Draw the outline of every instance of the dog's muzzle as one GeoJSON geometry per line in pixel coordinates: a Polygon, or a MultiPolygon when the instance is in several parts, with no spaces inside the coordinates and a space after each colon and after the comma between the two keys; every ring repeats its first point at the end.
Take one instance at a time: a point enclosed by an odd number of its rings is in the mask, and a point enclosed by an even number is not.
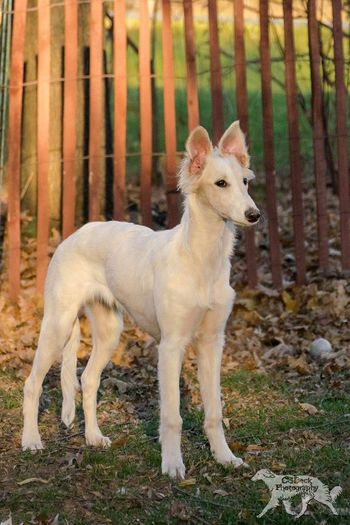
{"type": "Polygon", "coordinates": [[[249,223],[255,223],[259,220],[261,215],[259,210],[255,208],[249,208],[249,209],[245,211],[245,216],[249,223]]]}

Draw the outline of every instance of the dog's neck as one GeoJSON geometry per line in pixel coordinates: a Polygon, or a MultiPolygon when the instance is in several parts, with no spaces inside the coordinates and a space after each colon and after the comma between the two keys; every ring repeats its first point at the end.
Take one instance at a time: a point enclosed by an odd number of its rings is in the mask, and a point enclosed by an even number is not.
{"type": "Polygon", "coordinates": [[[185,197],[185,207],[180,227],[184,245],[192,256],[198,261],[205,263],[210,260],[213,265],[215,258],[219,263],[219,260],[225,259],[232,253],[234,233],[227,226],[222,218],[214,211],[210,205],[203,200],[195,193],[191,193],[185,197]]]}

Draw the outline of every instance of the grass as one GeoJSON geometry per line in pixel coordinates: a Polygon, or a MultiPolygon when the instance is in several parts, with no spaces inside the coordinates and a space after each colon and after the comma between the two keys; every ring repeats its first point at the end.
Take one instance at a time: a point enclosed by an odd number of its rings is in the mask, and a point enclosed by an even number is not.
{"type": "Polygon", "coordinates": [[[40,453],[21,452],[19,448],[21,421],[20,409],[22,381],[6,373],[2,375],[0,398],[2,408],[0,425],[3,447],[0,463],[1,502],[0,522],[12,513],[14,524],[26,523],[39,516],[43,523],[59,513],[59,523],[79,524],[98,523],[128,524],[197,523],[239,524],[268,523],[288,524],[293,520],[280,508],[271,511],[260,521],[256,517],[268,500],[268,491],[262,482],[252,482],[251,478],[260,468],[269,468],[277,473],[314,475],[331,487],[341,485],[344,491],[335,504],[345,514],[339,517],[333,516],[319,504],[310,503],[310,513],[302,518],[304,523],[346,523],[350,509],[350,452],[346,439],[350,431],[350,401],[344,376],[339,377],[342,387],[336,392],[314,378],[298,378],[290,382],[281,374],[265,374],[244,370],[226,373],[223,378],[224,413],[228,427],[226,433],[230,447],[248,463],[249,469],[234,470],[217,465],[212,458],[201,427],[203,419],[202,411],[191,402],[186,382],[191,381],[186,374],[183,386],[183,450],[187,473],[185,482],[174,481],[160,475],[160,447],[157,440],[158,414],[154,408],[156,395],[155,381],[142,393],[133,389],[119,396],[109,387],[100,393],[99,416],[104,432],[115,439],[110,450],[96,450],[83,446],[82,415],[78,410],[78,421],[72,430],[57,429],[60,405],[60,392],[57,387],[58,375],[55,370],[49,374],[44,389],[40,425],[47,448],[40,453]],[[299,402],[311,403],[320,410],[312,417],[300,409],[299,402]],[[41,478],[46,482],[34,481],[21,485],[17,483],[31,478],[41,478]]]}

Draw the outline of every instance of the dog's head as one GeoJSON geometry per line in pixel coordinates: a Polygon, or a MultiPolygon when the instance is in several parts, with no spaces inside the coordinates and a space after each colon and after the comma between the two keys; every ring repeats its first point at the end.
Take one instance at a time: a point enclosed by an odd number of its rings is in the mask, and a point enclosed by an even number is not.
{"type": "Polygon", "coordinates": [[[252,481],[263,480],[270,479],[276,477],[274,473],[271,471],[267,469],[261,469],[252,477],[252,481]]]}
{"type": "Polygon", "coordinates": [[[225,220],[229,220],[240,226],[249,226],[257,223],[260,217],[260,212],[248,192],[248,182],[254,178],[254,174],[249,168],[249,158],[244,135],[237,120],[226,131],[221,138],[217,147],[213,147],[207,132],[203,127],[199,126],[192,131],[186,143],[187,154],[182,166],[180,173],[179,187],[185,194],[196,193],[200,199],[211,207],[219,217],[225,220]]]}

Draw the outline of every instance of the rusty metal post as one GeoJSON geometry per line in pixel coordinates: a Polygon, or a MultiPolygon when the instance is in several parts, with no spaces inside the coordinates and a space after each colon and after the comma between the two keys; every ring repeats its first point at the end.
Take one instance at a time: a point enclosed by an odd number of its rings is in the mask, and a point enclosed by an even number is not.
{"type": "Polygon", "coordinates": [[[152,104],[151,81],[151,58],[150,35],[150,24],[147,0],[140,0],[140,24],[139,47],[139,67],[140,89],[140,129],[141,151],[141,197],[140,195],[142,223],[148,226],[152,225],[151,191],[152,159],[152,104]]]}
{"type": "Polygon", "coordinates": [[[76,189],[75,163],[76,145],[77,91],[78,57],[78,7],[77,0],[71,0],[65,3],[65,38],[64,61],[64,103],[63,126],[63,187],[62,210],[62,237],[65,238],[73,232],[75,228],[75,211],[76,189]]]}
{"type": "Polygon", "coordinates": [[[126,5],[125,0],[114,0],[114,61],[114,187],[113,191],[114,195],[114,218],[120,220],[124,219],[126,192],[126,136],[127,114],[127,39],[126,16],[126,5]]]}
{"type": "Polygon", "coordinates": [[[222,82],[221,73],[220,53],[218,29],[217,4],[215,0],[208,0],[209,35],[210,63],[210,77],[211,85],[212,105],[213,139],[215,144],[219,141],[223,133],[224,129],[223,102],[222,82]]]}
{"type": "Polygon", "coordinates": [[[8,160],[8,260],[9,292],[12,299],[16,298],[20,291],[20,175],[21,149],[21,136],[23,93],[24,49],[27,8],[27,0],[17,0],[14,7],[11,56],[10,77],[9,118],[9,144],[10,144],[8,160]]]}
{"type": "Polygon", "coordinates": [[[344,64],[342,19],[341,16],[342,4],[341,0],[333,0],[332,4],[333,10],[333,33],[334,43],[335,77],[336,109],[336,125],[337,147],[339,185],[340,219],[341,245],[341,257],[343,270],[350,271],[350,213],[349,180],[348,138],[347,127],[347,97],[346,88],[344,80],[344,64]]]}
{"type": "Polygon", "coordinates": [[[274,149],[273,122],[272,96],[271,83],[271,66],[269,40],[269,15],[268,8],[269,4],[268,0],[260,0],[260,41],[261,75],[262,101],[263,122],[264,158],[266,181],[267,208],[269,237],[272,278],[274,286],[279,289],[282,288],[282,279],[281,252],[278,225],[277,206],[275,176],[274,149]]]}
{"type": "Polygon", "coordinates": [[[196,127],[199,123],[199,110],[196,72],[195,43],[193,16],[193,9],[192,0],[183,0],[184,18],[184,30],[186,55],[187,77],[187,101],[188,123],[188,130],[190,131],[196,127]]]}
{"type": "MultiPolygon", "coordinates": [[[[248,100],[246,76],[246,61],[244,37],[244,11],[243,0],[237,0],[233,3],[234,9],[234,47],[235,65],[236,87],[236,101],[237,115],[242,129],[248,138],[248,100]]],[[[250,228],[245,231],[244,237],[246,257],[248,286],[255,287],[258,281],[257,270],[257,265],[254,228],[250,228]]]]}
{"type": "Polygon", "coordinates": [[[163,86],[164,108],[165,143],[166,153],[166,185],[168,209],[168,226],[172,227],[176,225],[179,218],[176,188],[177,184],[176,177],[176,124],[175,101],[174,67],[173,50],[173,43],[171,23],[171,5],[170,0],[162,0],[162,39],[163,61],[163,86]]]}
{"type": "Polygon", "coordinates": [[[38,292],[43,293],[48,263],[48,251],[49,229],[50,214],[49,205],[49,191],[48,184],[50,155],[49,150],[50,122],[50,38],[51,34],[50,27],[50,0],[43,0],[39,3],[38,10],[38,79],[37,98],[38,102],[37,125],[37,148],[38,170],[38,193],[37,216],[37,267],[36,284],[38,292]]]}
{"type": "Polygon", "coordinates": [[[312,112],[313,134],[314,165],[316,184],[317,214],[318,234],[319,256],[319,263],[322,270],[328,269],[329,263],[328,230],[328,223],[326,199],[326,167],[324,143],[324,130],[322,116],[322,90],[320,78],[320,52],[318,28],[318,24],[316,16],[316,0],[308,0],[307,6],[308,14],[308,34],[311,76],[312,96],[312,112]]]}
{"type": "Polygon", "coordinates": [[[89,105],[89,221],[100,220],[100,198],[101,190],[100,186],[102,165],[102,136],[103,114],[103,81],[102,77],[103,71],[103,4],[102,0],[91,0],[90,5],[90,63],[89,76],[90,82],[89,105]]]}
{"type": "Polygon", "coordinates": [[[296,282],[303,285],[306,277],[304,231],[304,219],[302,193],[302,182],[301,178],[302,170],[300,148],[299,127],[297,95],[297,87],[295,67],[295,54],[293,30],[293,7],[292,0],[283,0],[284,29],[285,49],[285,78],[288,124],[290,172],[291,180],[293,224],[294,232],[294,242],[296,265],[296,282]]]}

